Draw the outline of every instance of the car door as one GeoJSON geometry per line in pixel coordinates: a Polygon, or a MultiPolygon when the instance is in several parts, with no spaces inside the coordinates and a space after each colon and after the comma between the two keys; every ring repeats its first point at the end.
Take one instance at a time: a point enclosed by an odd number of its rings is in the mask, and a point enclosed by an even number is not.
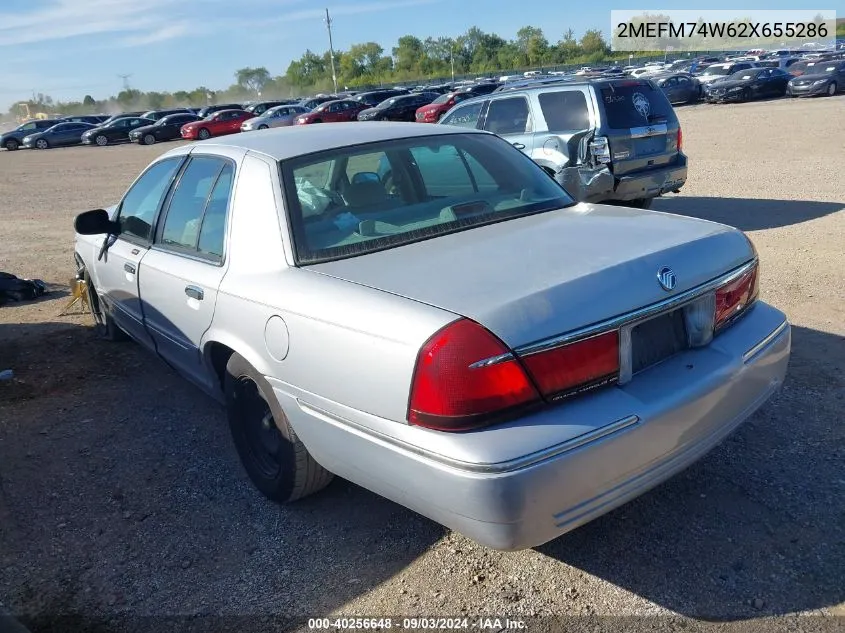
{"type": "Polygon", "coordinates": [[[160,160],[148,168],[130,187],[119,204],[116,213],[116,219],[120,226],[120,235],[109,238],[109,245],[101,260],[93,262],[96,290],[117,325],[134,339],[148,347],[154,347],[154,343],[144,326],[144,311],[140,297],[138,283],[140,265],[152,242],[154,223],[162,202],[182,162],[182,156],[160,160]]]}
{"type": "Polygon", "coordinates": [[[491,99],[484,118],[483,129],[497,134],[525,153],[530,156],[534,146],[533,131],[533,123],[529,106],[528,99],[522,95],[517,95],[491,99]]]}
{"type": "Polygon", "coordinates": [[[693,83],[688,77],[675,77],[676,85],[676,98],[678,103],[685,103],[692,100],[695,96],[693,89],[693,83]]]}
{"type": "Polygon", "coordinates": [[[661,88],[671,103],[675,103],[680,100],[678,97],[678,87],[677,80],[675,77],[671,77],[664,80],[660,85],[661,88]]]}
{"type": "Polygon", "coordinates": [[[76,141],[78,142],[81,132],[82,124],[75,122],[74,122],[57,125],[50,140],[51,144],[57,146],[61,146],[73,143],[74,141],[74,135],[77,135],[76,141]]]}
{"type": "Polygon", "coordinates": [[[212,377],[208,374],[200,352],[200,340],[211,324],[219,286],[225,273],[224,247],[228,209],[235,173],[235,163],[228,158],[193,153],[165,203],[152,246],[144,258],[140,280],[140,292],[145,308],[145,323],[160,356],[188,378],[201,386],[208,387],[212,377]]]}
{"type": "Polygon", "coordinates": [[[231,112],[227,118],[225,124],[225,131],[228,133],[233,133],[240,132],[241,123],[248,118],[243,112],[231,112]]]}

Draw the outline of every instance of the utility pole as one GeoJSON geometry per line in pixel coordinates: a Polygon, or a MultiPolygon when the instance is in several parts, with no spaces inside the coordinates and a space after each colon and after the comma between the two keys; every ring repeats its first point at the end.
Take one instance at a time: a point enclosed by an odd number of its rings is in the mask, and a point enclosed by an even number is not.
{"type": "Polygon", "coordinates": [[[451,76],[451,80],[453,84],[455,80],[454,57],[454,42],[450,46],[450,54],[451,76]]]}
{"type": "Polygon", "coordinates": [[[337,77],[336,75],[334,58],[332,36],[332,31],[331,29],[332,21],[330,17],[328,8],[326,8],[326,16],[325,20],[327,27],[329,40],[330,50],[330,58],[334,91],[335,95],[337,92],[337,77]]]}
{"type": "Polygon", "coordinates": [[[122,79],[123,83],[123,88],[126,92],[130,89],[129,78],[133,75],[131,74],[119,74],[118,77],[122,79]]]}

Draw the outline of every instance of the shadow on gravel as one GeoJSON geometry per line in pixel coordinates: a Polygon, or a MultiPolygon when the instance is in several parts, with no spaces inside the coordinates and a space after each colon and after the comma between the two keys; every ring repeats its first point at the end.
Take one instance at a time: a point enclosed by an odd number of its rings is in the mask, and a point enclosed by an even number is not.
{"type": "Polygon", "coordinates": [[[831,607],[845,602],[845,476],[845,427],[840,424],[845,398],[845,340],[841,337],[805,328],[793,327],[793,350],[788,377],[782,391],[718,448],[683,473],[636,500],[579,529],[537,549],[541,552],[682,615],[706,620],[731,621],[831,607]]]}
{"type": "Polygon", "coordinates": [[[285,507],[266,501],[250,484],[237,458],[222,409],[135,343],[110,343],[97,339],[87,326],[56,322],[0,326],[0,364],[15,371],[15,381],[0,383],[0,600],[34,633],[128,633],[132,631],[285,631],[292,621],[330,612],[396,576],[446,534],[446,529],[406,509],[339,479],[322,493],[285,507]],[[232,616],[231,627],[220,627],[219,615],[232,616]]]}
{"type": "Polygon", "coordinates": [[[656,211],[668,212],[726,224],[747,231],[775,228],[797,224],[832,214],[845,209],[845,202],[838,203],[811,201],[703,197],[685,196],[681,195],[656,199],[652,208],[656,211]]]}

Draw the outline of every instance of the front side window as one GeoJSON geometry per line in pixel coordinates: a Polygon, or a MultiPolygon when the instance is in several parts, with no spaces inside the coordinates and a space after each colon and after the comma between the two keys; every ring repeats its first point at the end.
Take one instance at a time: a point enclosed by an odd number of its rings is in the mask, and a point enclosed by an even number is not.
{"type": "Polygon", "coordinates": [[[568,206],[573,200],[532,161],[500,138],[480,133],[430,136],[379,142],[322,152],[281,162],[281,169],[289,217],[298,263],[305,264],[360,255],[494,222],[568,206]]]}
{"type": "Polygon", "coordinates": [[[120,205],[118,220],[120,227],[121,235],[128,235],[146,241],[151,240],[151,228],[155,215],[170,184],[181,162],[180,158],[164,159],[153,165],[136,181],[125,195],[120,205]]]}
{"type": "Polygon", "coordinates": [[[491,101],[485,121],[484,129],[497,134],[522,134],[530,129],[530,114],[527,100],[523,97],[498,99],[491,101]]]}
{"type": "Polygon", "coordinates": [[[440,123],[446,125],[451,125],[468,128],[476,128],[484,104],[483,100],[478,102],[470,103],[453,109],[442,118],[440,123]]]}

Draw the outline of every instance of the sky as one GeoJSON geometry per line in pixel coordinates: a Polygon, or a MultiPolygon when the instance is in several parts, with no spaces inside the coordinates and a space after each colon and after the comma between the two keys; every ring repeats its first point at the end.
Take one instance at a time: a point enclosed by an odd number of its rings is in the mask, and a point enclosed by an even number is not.
{"type": "MultiPolygon", "coordinates": [[[[542,28],[547,38],[554,43],[570,27],[579,36],[590,27],[610,32],[610,9],[643,9],[651,12],[692,7],[686,2],[665,0],[651,5],[638,0],[569,3],[525,0],[326,0],[322,3],[297,0],[0,0],[0,107],[4,111],[13,103],[41,92],[59,100],[81,100],[86,93],[101,99],[121,91],[125,74],[132,88],[163,91],[190,90],[201,85],[217,90],[233,84],[235,70],[247,66],[264,66],[274,75],[283,74],[291,60],[298,58],[307,48],[319,53],[329,49],[323,11],[328,7],[332,15],[334,48],[345,49],[356,42],[377,41],[389,53],[400,35],[433,36],[457,36],[473,25],[510,40],[521,26],[530,25],[542,28]]],[[[799,7],[783,0],[747,0],[743,9],[790,9],[799,7]]],[[[819,9],[835,10],[838,16],[845,16],[845,0],[828,0],[819,9]]],[[[707,0],[706,9],[736,8],[736,0],[707,0]]]]}

